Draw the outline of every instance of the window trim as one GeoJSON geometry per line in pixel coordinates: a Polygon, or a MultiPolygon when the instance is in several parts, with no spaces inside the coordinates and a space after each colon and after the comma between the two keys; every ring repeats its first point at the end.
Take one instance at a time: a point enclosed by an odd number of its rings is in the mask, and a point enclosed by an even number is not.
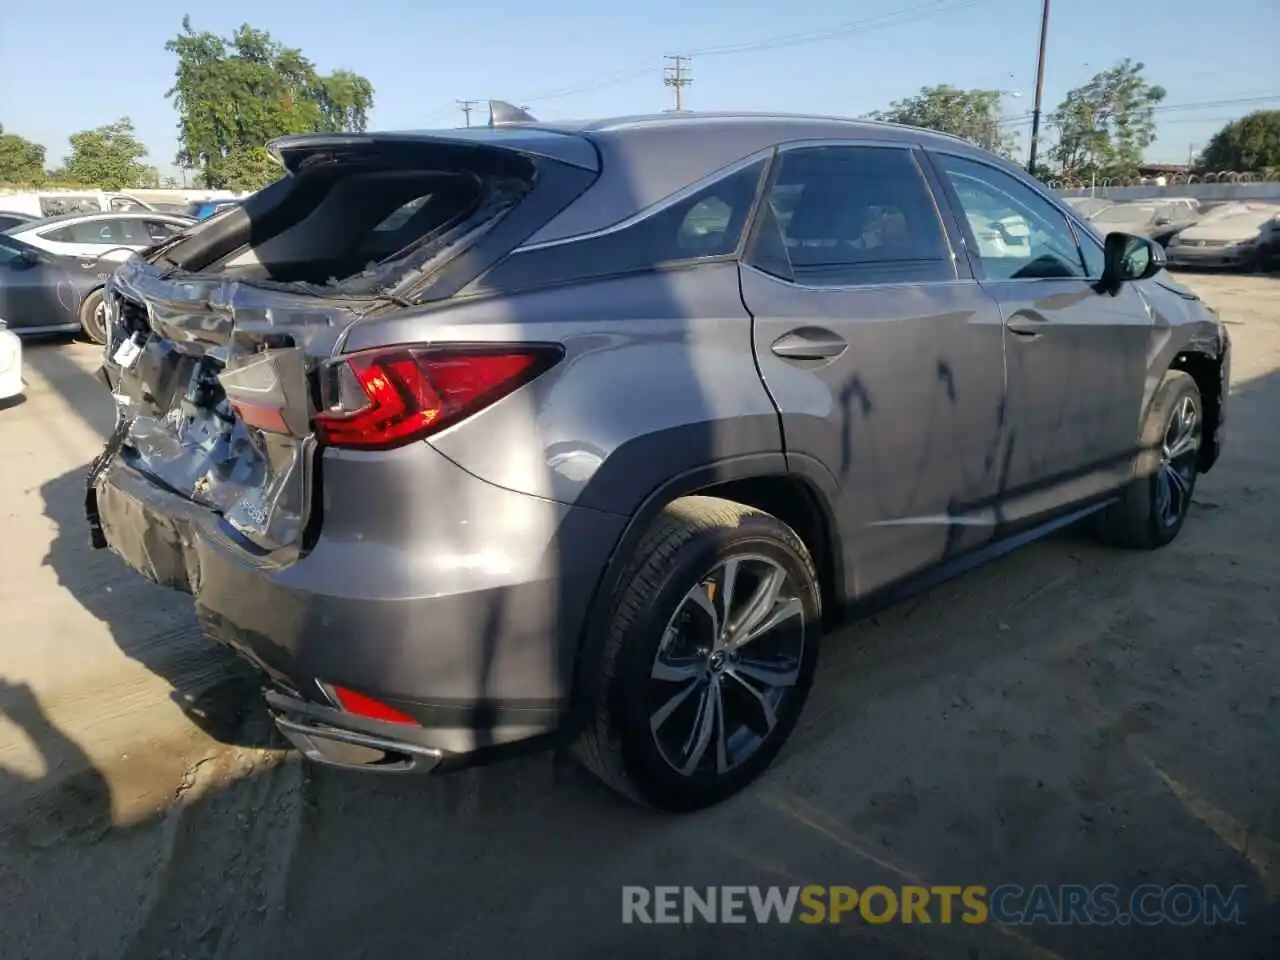
{"type": "Polygon", "coordinates": [[[573,246],[599,238],[608,237],[629,229],[642,227],[652,219],[693,198],[700,192],[757,167],[753,192],[740,228],[734,248],[723,253],[705,254],[668,258],[607,273],[567,276],[548,281],[544,280],[533,286],[524,285],[508,288],[508,292],[592,279],[626,276],[641,272],[687,269],[716,264],[741,262],[746,241],[753,228],[753,220],[764,195],[764,184],[769,182],[774,163],[775,146],[758,152],[724,167],[673,194],[638,214],[598,231],[514,248],[483,270],[464,287],[480,294],[484,293],[483,284],[492,274],[524,259],[524,255],[531,255],[534,260],[545,251],[563,247],[571,250],[573,246]]]}
{"type": "Polygon", "coordinates": [[[964,238],[965,256],[976,279],[999,283],[1062,282],[1072,280],[1084,282],[1096,282],[1098,278],[1088,278],[1088,265],[1077,234],[1073,216],[1057,198],[1043,191],[1036,181],[1030,181],[1020,169],[1011,170],[990,162],[983,157],[960,150],[926,147],[924,151],[939,180],[958,228],[964,238]],[[936,159],[943,155],[973,163],[1004,174],[1025,186],[1046,202],[1064,218],[1075,247],[1083,275],[1077,278],[1023,277],[1001,279],[989,276],[977,248],[977,243],[964,213],[964,207],[946,171],[936,159]]]}
{"type": "MultiPolygon", "coordinates": [[[[633,227],[677,205],[718,182],[741,172],[762,161],[772,164],[776,149],[773,145],[767,148],[754,152],[720,168],[670,194],[647,207],[611,225],[592,231],[554,239],[524,244],[513,250],[512,254],[538,251],[579,242],[595,240],[633,227]]],[[[725,259],[725,254],[710,258],[688,258],[662,262],[669,263],[684,262],[689,259],[701,261],[707,259],[725,259]]],[[[761,183],[766,179],[768,171],[764,170],[760,179],[761,183]]],[[[748,233],[749,221],[744,224],[743,234],[748,233]]],[[[757,183],[757,200],[761,189],[757,183]]]]}
{"type": "Polygon", "coordinates": [[[777,144],[767,174],[763,179],[756,205],[752,212],[752,219],[744,233],[744,242],[740,254],[740,263],[758,274],[794,288],[815,291],[847,291],[889,287],[935,285],[971,282],[976,278],[965,270],[967,263],[957,255],[949,219],[940,202],[930,175],[931,169],[923,157],[921,147],[912,141],[870,138],[811,138],[790,140],[777,144]],[[932,280],[892,280],[847,284],[816,284],[804,282],[793,277],[780,277],[756,265],[753,261],[759,238],[759,231],[765,219],[761,212],[766,198],[771,194],[783,165],[784,154],[797,150],[823,148],[868,148],[907,151],[909,159],[915,167],[937,218],[952,273],[951,277],[932,280]]]}
{"type": "Polygon", "coordinates": [[[62,240],[54,238],[54,234],[65,231],[70,235],[70,224],[59,224],[35,234],[40,239],[48,242],[59,243],[75,243],[76,241],[69,239],[62,240]]]}

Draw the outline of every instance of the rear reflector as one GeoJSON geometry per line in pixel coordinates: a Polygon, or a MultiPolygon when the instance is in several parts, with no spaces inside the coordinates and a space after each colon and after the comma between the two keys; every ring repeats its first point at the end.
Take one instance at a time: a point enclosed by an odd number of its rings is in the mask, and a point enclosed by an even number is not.
{"type": "Polygon", "coordinates": [[[344,710],[354,715],[374,720],[392,723],[411,725],[420,725],[418,720],[407,714],[376,699],[341,686],[334,685],[330,688],[335,698],[344,710]]]}
{"type": "Polygon", "coordinates": [[[562,354],[558,347],[521,345],[463,348],[400,347],[352,354],[326,369],[320,389],[325,410],[314,417],[314,426],[319,439],[330,446],[355,449],[391,449],[418,440],[470,416],[529,382],[554,364],[562,354]]]}

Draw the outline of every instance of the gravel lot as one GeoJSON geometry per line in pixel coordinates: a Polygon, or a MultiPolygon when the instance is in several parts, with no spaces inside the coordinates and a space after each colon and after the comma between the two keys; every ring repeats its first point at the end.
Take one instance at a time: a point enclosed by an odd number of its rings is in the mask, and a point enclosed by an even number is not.
{"type": "Polygon", "coordinates": [[[1158,554],[1113,553],[1072,532],[1033,546],[828,639],[816,689],[797,733],[772,772],[747,794],[706,813],[670,820],[628,808],[570,765],[542,755],[438,779],[366,778],[307,767],[275,749],[249,673],[198,635],[185,598],[145,584],[105,552],[90,551],[81,515],[82,473],[111,425],[93,348],[76,342],[29,346],[27,401],[1,410],[0,714],[0,958],[488,956],[515,949],[521,957],[1192,957],[1280,957],[1280,334],[1280,277],[1187,276],[1232,326],[1235,350],[1228,453],[1201,484],[1183,537],[1158,554]],[[633,927],[619,923],[622,884],[911,884],[1113,883],[1126,892],[1142,884],[1247,885],[1251,900],[1242,927],[882,925],[633,927]]]}

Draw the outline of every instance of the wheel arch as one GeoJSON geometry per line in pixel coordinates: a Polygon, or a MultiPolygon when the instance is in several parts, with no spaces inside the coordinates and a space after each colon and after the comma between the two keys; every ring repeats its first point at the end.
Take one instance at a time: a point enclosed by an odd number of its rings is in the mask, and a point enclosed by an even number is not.
{"type": "Polygon", "coordinates": [[[630,518],[596,584],[577,642],[569,717],[570,732],[574,735],[593,714],[604,693],[604,651],[610,610],[633,553],[650,524],[668,504],[686,495],[716,496],[768,512],[792,528],[808,548],[818,570],[825,619],[842,607],[844,579],[830,493],[807,471],[788,470],[787,458],[781,452],[733,457],[677,474],[652,491],[630,518]]]}
{"type": "Polygon", "coordinates": [[[1202,474],[1210,471],[1217,460],[1220,451],[1225,395],[1228,386],[1225,382],[1224,357],[1194,346],[1190,346],[1175,354],[1170,363],[1168,370],[1186,372],[1196,383],[1204,407],[1205,435],[1199,454],[1197,469],[1202,474]]]}

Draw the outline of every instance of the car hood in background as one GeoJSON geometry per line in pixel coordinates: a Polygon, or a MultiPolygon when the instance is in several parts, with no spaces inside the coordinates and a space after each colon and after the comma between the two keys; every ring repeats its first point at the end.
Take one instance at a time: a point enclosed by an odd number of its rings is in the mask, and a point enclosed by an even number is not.
{"type": "Polygon", "coordinates": [[[1278,206],[1274,212],[1252,211],[1237,213],[1201,221],[1195,225],[1184,230],[1179,235],[1180,240],[1246,241],[1255,238],[1280,211],[1278,206]]]}

